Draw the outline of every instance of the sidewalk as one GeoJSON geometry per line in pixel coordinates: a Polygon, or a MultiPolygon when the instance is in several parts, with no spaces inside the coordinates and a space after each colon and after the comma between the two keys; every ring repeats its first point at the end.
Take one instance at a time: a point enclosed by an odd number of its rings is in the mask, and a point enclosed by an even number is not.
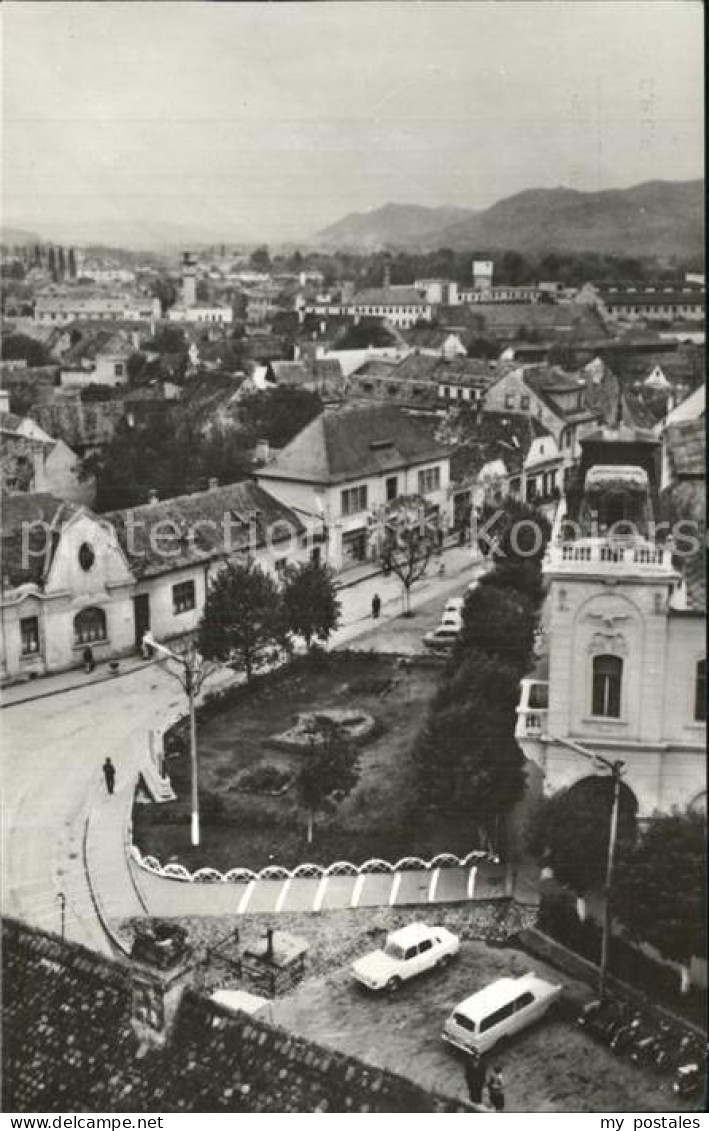
{"type": "Polygon", "coordinates": [[[119,667],[115,673],[111,671],[108,662],[98,664],[94,672],[88,674],[80,667],[7,686],[0,693],[0,709],[7,708],[23,703],[42,699],[68,691],[85,688],[89,685],[113,681],[150,667],[157,661],[147,660],[137,654],[118,658],[119,667]]]}
{"type": "MultiPolygon", "coordinates": [[[[341,625],[331,639],[331,647],[342,647],[357,636],[371,628],[371,599],[377,591],[382,599],[382,621],[399,615],[402,610],[402,584],[394,574],[385,577],[377,563],[367,562],[347,572],[338,583],[343,612],[341,625]]],[[[0,691],[0,709],[4,709],[117,679],[145,670],[157,662],[153,660],[146,661],[140,654],[117,657],[119,666],[117,672],[111,672],[108,662],[99,664],[93,673],[87,674],[80,667],[7,686],[0,691]]],[[[412,606],[420,602],[420,595],[426,593],[424,600],[460,587],[460,576],[468,572],[471,579],[479,574],[481,558],[472,559],[470,547],[455,546],[445,548],[443,558],[434,557],[429,565],[429,573],[412,587],[412,606]],[[437,571],[441,560],[445,561],[445,575],[439,578],[437,571]]]]}

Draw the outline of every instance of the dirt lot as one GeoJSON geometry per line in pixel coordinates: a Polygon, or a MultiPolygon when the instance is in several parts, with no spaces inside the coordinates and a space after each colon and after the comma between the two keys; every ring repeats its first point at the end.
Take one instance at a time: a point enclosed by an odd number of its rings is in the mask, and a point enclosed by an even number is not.
{"type": "MultiPolygon", "coordinates": [[[[440,1033],[447,1013],[459,1000],[499,977],[533,970],[553,982],[562,981],[579,1001],[592,997],[591,990],[516,949],[491,948],[476,939],[491,911],[480,904],[474,908],[440,907],[422,915],[428,923],[442,923],[462,937],[460,958],[447,969],[412,982],[395,997],[372,996],[354,985],[348,970],[351,960],[382,944],[386,932],[415,919],[414,913],[384,909],[333,912],[320,915],[293,915],[222,920],[187,920],[192,939],[204,941],[225,937],[234,925],[240,925],[243,944],[261,936],[268,925],[305,937],[311,947],[308,957],[309,976],[296,990],[272,1003],[272,1021],[291,1031],[416,1080],[420,1085],[458,1096],[467,1096],[460,1057],[441,1041],[440,1033]]],[[[551,1018],[500,1046],[489,1062],[501,1065],[507,1086],[507,1110],[523,1112],[651,1112],[692,1110],[691,1103],[678,1102],[670,1093],[668,1081],[620,1059],[588,1037],[572,1023],[551,1018]]]]}
{"type": "Polygon", "coordinates": [[[438,824],[425,828],[411,816],[410,800],[413,794],[411,752],[441,670],[438,662],[424,656],[405,670],[397,659],[362,654],[332,657],[332,663],[314,670],[295,667],[278,674],[252,696],[201,721],[198,733],[203,840],[199,850],[189,849],[185,829],[189,819],[189,763],[186,754],[168,762],[168,770],[179,800],[160,807],[136,805],[133,834],[140,847],[164,860],[177,859],[191,868],[207,864],[225,871],[237,865],[258,868],[272,862],[292,866],[307,859],[323,862],[344,859],[359,863],[375,855],[394,860],[407,854],[430,855],[440,851],[466,852],[474,847],[468,829],[438,824]],[[328,708],[355,708],[372,714],[378,730],[360,751],[361,776],[358,785],[333,814],[318,817],[314,844],[306,845],[306,816],[297,806],[294,787],[279,797],[242,793],[235,782],[243,768],[264,762],[295,769],[302,755],[276,750],[269,740],[292,725],[297,713],[328,708]]]}

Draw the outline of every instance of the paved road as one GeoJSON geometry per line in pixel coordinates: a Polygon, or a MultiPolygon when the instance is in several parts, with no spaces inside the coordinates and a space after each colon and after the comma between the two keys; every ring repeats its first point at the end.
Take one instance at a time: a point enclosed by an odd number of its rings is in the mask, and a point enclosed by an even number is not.
{"type": "MultiPolygon", "coordinates": [[[[2,729],[2,781],[3,911],[50,930],[59,930],[62,922],[62,895],[66,898],[65,923],[67,937],[99,950],[108,948],[95,907],[97,896],[111,903],[112,890],[93,893],[87,879],[88,815],[102,796],[101,762],[109,754],[117,768],[119,788],[133,783],[143,755],[143,737],[171,707],[180,703],[181,692],[177,683],[157,666],[139,666],[121,677],[83,682],[82,676],[71,673],[45,679],[37,684],[9,689],[4,693],[0,725],[2,729]],[[27,699],[30,694],[44,697],[27,699]]],[[[373,645],[388,651],[398,627],[400,588],[395,579],[376,578],[342,591],[343,624],[332,644],[345,647],[371,629],[370,604],[375,590],[382,598],[382,618],[373,645]]],[[[473,573],[468,551],[448,551],[446,576],[421,582],[414,594],[414,606],[441,601],[453,592],[461,592],[473,573]]],[[[121,905],[132,881],[126,875],[120,822],[105,823],[104,849],[114,860],[110,886],[121,905]]]]}

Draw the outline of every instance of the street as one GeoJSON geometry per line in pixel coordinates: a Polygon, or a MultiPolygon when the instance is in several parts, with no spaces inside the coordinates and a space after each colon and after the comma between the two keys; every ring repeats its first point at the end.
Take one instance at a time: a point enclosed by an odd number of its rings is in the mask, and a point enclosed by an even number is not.
{"type": "MultiPolygon", "coordinates": [[[[2,730],[3,764],[3,911],[51,931],[61,931],[64,896],[66,936],[100,951],[108,948],[96,911],[85,868],[85,843],[88,814],[105,789],[100,765],[109,754],[117,769],[117,788],[133,779],[143,757],[147,733],[172,706],[179,706],[182,693],[174,680],[159,665],[123,662],[124,674],[107,678],[100,670],[91,678],[78,671],[7,689],[3,694],[2,730]]],[[[445,597],[462,591],[474,574],[468,550],[451,549],[445,554],[446,574],[441,578],[432,562],[430,575],[413,588],[413,607],[416,614],[410,621],[401,619],[401,586],[395,577],[371,577],[341,591],[342,623],[332,641],[332,647],[368,647],[384,651],[421,650],[420,636],[438,620],[445,597]],[[371,599],[377,591],[382,599],[381,621],[375,627],[371,619],[371,599]]],[[[220,672],[212,680],[209,687],[234,677],[220,672]]],[[[114,843],[118,855],[124,850],[121,838],[114,843]]]]}

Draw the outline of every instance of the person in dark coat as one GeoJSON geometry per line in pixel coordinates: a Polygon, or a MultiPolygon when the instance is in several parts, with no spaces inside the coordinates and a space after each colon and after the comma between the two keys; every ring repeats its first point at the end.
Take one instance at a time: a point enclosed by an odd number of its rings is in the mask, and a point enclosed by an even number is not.
{"type": "Polygon", "coordinates": [[[82,657],[85,668],[85,673],[90,674],[96,666],[92,649],[88,646],[83,650],[82,657]]]}
{"type": "Polygon", "coordinates": [[[469,1094],[470,1102],[481,1106],[483,1102],[483,1093],[486,1077],[486,1071],[485,1066],[480,1055],[476,1050],[472,1050],[465,1063],[465,1076],[469,1094]]]}
{"type": "Polygon", "coordinates": [[[103,767],[102,767],[107,790],[109,795],[113,795],[115,786],[116,772],[115,768],[109,756],[104,760],[103,767]]]}
{"type": "Polygon", "coordinates": [[[499,1065],[494,1067],[488,1080],[488,1093],[491,1105],[496,1112],[503,1112],[505,1107],[504,1084],[501,1068],[499,1065]]]}
{"type": "Polygon", "coordinates": [[[381,600],[378,594],[376,592],[372,599],[371,605],[372,615],[373,619],[378,619],[380,615],[381,605],[381,600]]]}

